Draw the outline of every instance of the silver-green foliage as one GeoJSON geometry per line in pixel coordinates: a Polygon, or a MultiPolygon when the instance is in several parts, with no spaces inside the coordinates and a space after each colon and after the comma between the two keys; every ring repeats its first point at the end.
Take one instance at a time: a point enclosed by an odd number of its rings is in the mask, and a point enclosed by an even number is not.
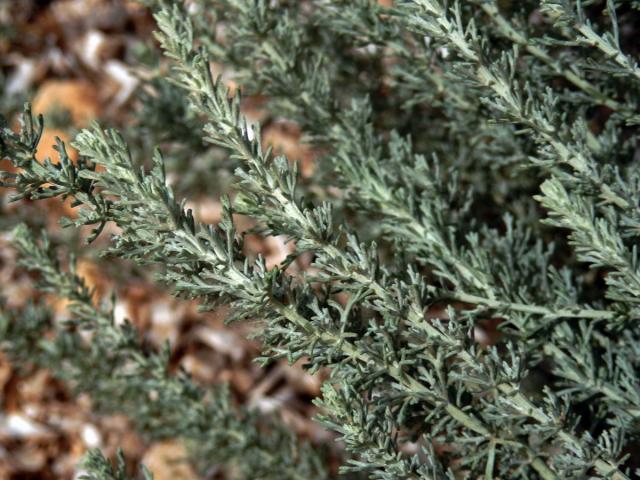
{"type": "Polygon", "coordinates": [[[397,0],[390,9],[369,1],[202,1],[193,18],[180,6],[164,2],[156,15],[159,43],[174,67],[171,80],[202,124],[205,142],[227,150],[237,181],[219,226],[199,225],[167,186],[162,155],[155,154],[147,171],[134,162],[121,135],[95,127],[82,132],[73,143],[85,160],[73,166],[60,145],[60,164],[35,162],[38,128],[27,113],[22,134],[3,133],[4,154],[23,170],[3,177],[23,197],[72,196],[80,209],[75,225],[116,223],[122,230],[113,240],[110,253],[144,264],[162,265],[162,277],[178,294],[200,300],[204,308],[230,303],[233,319],[256,319],[265,358],[306,359],[311,371],[329,366],[332,376],[323,388],[321,421],[340,436],[350,454],[342,470],[365,472],[373,478],[545,478],[632,478],[637,460],[640,409],[638,304],[640,297],[637,136],[639,79],[637,62],[625,50],[636,13],[625,2],[397,0]],[[317,177],[301,178],[294,163],[262,146],[259,126],[250,123],[241,112],[242,103],[209,70],[212,57],[234,67],[245,90],[266,95],[273,115],[295,120],[320,153],[317,177]],[[263,259],[245,255],[231,218],[234,211],[254,218],[262,235],[282,235],[294,244],[292,256],[269,270],[263,259]],[[495,345],[479,345],[473,334],[488,320],[499,320],[502,331],[495,345]],[[312,256],[311,271],[300,274],[289,268],[295,257],[312,256]]]}
{"type": "MultiPolygon", "coordinates": [[[[131,477],[127,474],[127,470],[123,452],[119,450],[117,456],[116,464],[114,465],[107,459],[103,455],[99,450],[94,449],[89,451],[82,462],[82,466],[86,473],[81,474],[79,477],[80,480],[129,480],[131,477]]],[[[143,467],[141,478],[144,480],[153,480],[153,474],[143,467]]]]}
{"type": "MultiPolygon", "coordinates": [[[[96,306],[92,292],[76,273],[74,261],[63,269],[45,235],[39,242],[26,226],[20,225],[13,232],[15,246],[20,254],[21,265],[40,277],[39,291],[52,293],[67,300],[68,318],[63,322],[54,322],[49,312],[42,307],[32,307],[20,312],[5,308],[0,310],[0,337],[5,351],[20,365],[36,364],[49,369],[59,378],[65,381],[77,392],[91,394],[95,410],[104,413],[123,413],[130,417],[137,429],[147,439],[182,439],[189,448],[191,460],[204,472],[214,465],[223,464],[245,478],[278,479],[324,478],[326,474],[321,453],[314,451],[308,444],[295,441],[295,436],[283,426],[261,418],[254,412],[236,411],[225,388],[209,390],[197,386],[184,371],[169,374],[169,347],[157,352],[140,340],[136,329],[130,323],[116,324],[112,309],[106,306],[96,306]]],[[[99,457],[91,456],[88,464],[94,464],[99,457]]],[[[122,478],[117,476],[96,478],[122,478]]]]}

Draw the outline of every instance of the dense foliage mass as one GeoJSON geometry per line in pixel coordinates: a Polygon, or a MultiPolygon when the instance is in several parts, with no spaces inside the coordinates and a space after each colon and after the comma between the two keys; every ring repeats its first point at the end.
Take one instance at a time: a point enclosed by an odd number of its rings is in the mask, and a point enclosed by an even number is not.
{"type": "MultiPolygon", "coordinates": [[[[142,160],[132,155],[123,135],[96,125],[80,133],[72,143],[81,156],[74,164],[60,142],[56,162],[35,160],[42,124],[26,109],[19,134],[5,127],[0,145],[18,171],[1,176],[21,200],[71,196],[78,215],[66,221],[69,226],[93,225],[95,238],[110,221],[120,227],[107,254],[161,267],[160,279],[182,297],[198,300],[204,309],[230,304],[230,321],[252,319],[264,348],[263,362],[273,358],[304,359],[311,372],[328,366],[332,375],[322,389],[320,421],[337,434],[347,450],[341,471],[371,478],[629,479],[640,475],[640,352],[639,171],[640,75],[637,38],[640,2],[629,0],[397,0],[390,5],[367,0],[202,0],[184,3],[147,1],[156,12],[158,44],[171,63],[171,76],[151,79],[161,95],[146,98],[144,134],[175,147],[142,160]],[[211,74],[212,61],[228,66],[244,93],[264,95],[271,116],[296,122],[317,154],[313,175],[301,175],[294,160],[275,155],[263,144],[259,126],[245,119],[240,95],[211,74]],[[168,184],[164,166],[189,165],[186,152],[209,156],[218,180],[231,179],[219,225],[200,225],[168,184]],[[293,245],[290,257],[269,269],[263,259],[246,253],[234,225],[235,212],[253,218],[263,236],[283,236],[293,245]],[[294,268],[294,259],[304,256],[314,259],[306,272],[294,268]]],[[[26,267],[40,273],[43,286],[71,299],[71,321],[60,328],[55,341],[43,341],[42,330],[51,328],[44,310],[4,313],[1,334],[14,358],[30,357],[55,366],[81,390],[90,392],[107,410],[124,410],[148,434],[179,437],[191,442],[197,464],[232,463],[239,478],[323,478],[332,476],[320,454],[273,422],[231,408],[223,390],[206,395],[186,377],[167,375],[162,355],[145,350],[130,327],[113,325],[109,310],[92,306],[91,294],[71,269],[61,268],[44,244],[21,226],[14,237],[26,267]],[[93,357],[105,359],[100,370],[88,369],[93,357]]],[[[126,478],[95,451],[88,460],[89,478],[126,478]]]]}

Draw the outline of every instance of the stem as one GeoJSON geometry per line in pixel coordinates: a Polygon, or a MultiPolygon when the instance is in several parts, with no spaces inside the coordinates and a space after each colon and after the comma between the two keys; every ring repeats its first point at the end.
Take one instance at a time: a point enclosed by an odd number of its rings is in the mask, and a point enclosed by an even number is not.
{"type": "Polygon", "coordinates": [[[611,44],[607,42],[591,28],[591,26],[585,23],[575,24],[573,28],[583,35],[588,44],[597,48],[608,58],[611,59],[630,74],[640,80],[640,69],[630,61],[628,56],[623,53],[619,48],[614,48],[611,44]]]}
{"type": "Polygon", "coordinates": [[[562,66],[558,61],[553,58],[545,51],[535,45],[532,45],[527,38],[515,29],[499,11],[495,1],[490,3],[482,0],[467,0],[479,6],[495,23],[502,34],[510,40],[526,49],[531,54],[552,68],[557,74],[562,76],[575,86],[589,95],[602,104],[615,111],[623,111],[628,112],[629,108],[613,99],[609,98],[585,79],[580,77],[570,69],[562,66]]]}
{"type": "Polygon", "coordinates": [[[547,318],[580,318],[598,320],[613,320],[616,316],[615,312],[607,310],[602,310],[578,307],[555,310],[540,305],[501,301],[461,292],[454,292],[446,295],[450,298],[465,303],[485,306],[492,309],[499,310],[508,310],[525,313],[541,315],[547,318]]]}

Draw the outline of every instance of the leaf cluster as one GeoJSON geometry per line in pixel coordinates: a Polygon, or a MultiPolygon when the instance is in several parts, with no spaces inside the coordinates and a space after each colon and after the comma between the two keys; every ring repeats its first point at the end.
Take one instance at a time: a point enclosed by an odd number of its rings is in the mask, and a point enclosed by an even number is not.
{"type": "Polygon", "coordinates": [[[640,297],[637,141],[638,70],[627,32],[638,14],[623,2],[398,0],[389,8],[374,1],[198,1],[188,10],[173,1],[157,5],[158,42],[172,66],[171,82],[202,127],[203,142],[225,151],[235,179],[219,225],[199,224],[168,185],[164,158],[156,151],[148,169],[137,163],[121,135],[95,126],[79,134],[73,144],[83,159],[73,165],[60,143],[58,163],[35,161],[40,126],[26,111],[22,133],[2,132],[3,154],[22,170],[2,177],[20,198],[72,197],[79,215],[68,223],[94,226],[96,236],[108,221],[120,227],[108,253],[140,263],[161,265],[161,279],[182,296],[199,299],[203,308],[230,304],[231,320],[254,319],[264,347],[264,358],[306,359],[310,371],[329,367],[332,376],[323,388],[321,422],[339,434],[350,455],[342,468],[381,479],[414,478],[628,479],[634,476],[640,417],[638,302],[640,297]],[[244,116],[242,99],[211,73],[211,60],[229,63],[246,92],[266,95],[272,114],[297,122],[318,153],[317,177],[302,178],[295,163],[263,145],[260,128],[244,116]],[[292,244],[292,255],[274,267],[245,252],[233,222],[234,211],[252,218],[264,236],[282,236],[292,244]],[[492,322],[501,328],[488,342],[477,340],[492,322]],[[296,271],[294,259],[312,258],[308,272],[296,271]]]}

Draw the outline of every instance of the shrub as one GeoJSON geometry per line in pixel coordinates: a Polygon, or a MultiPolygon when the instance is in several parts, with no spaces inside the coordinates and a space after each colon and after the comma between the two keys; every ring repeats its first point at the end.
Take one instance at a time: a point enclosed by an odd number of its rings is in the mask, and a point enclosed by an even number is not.
{"type": "MultiPolygon", "coordinates": [[[[224,166],[234,177],[219,225],[199,225],[167,183],[164,156],[157,150],[143,168],[119,133],[96,126],[81,132],[72,144],[82,158],[74,164],[60,143],[58,163],[34,160],[42,124],[26,110],[21,133],[3,130],[2,152],[20,171],[3,174],[4,184],[16,190],[16,198],[72,197],[77,213],[66,225],[94,225],[94,238],[109,221],[119,226],[108,253],[141,264],[162,266],[161,279],[180,296],[198,300],[203,309],[229,304],[231,321],[252,319],[264,347],[263,363],[275,358],[305,359],[308,370],[331,369],[318,404],[323,411],[318,420],[338,434],[348,453],[341,470],[380,479],[419,478],[628,479],[638,474],[640,332],[638,326],[640,279],[637,245],[640,230],[638,148],[640,66],[634,60],[638,1],[598,1],[396,0],[391,6],[369,0],[331,1],[200,0],[190,5],[145,1],[157,10],[158,42],[172,65],[166,99],[187,118],[179,127],[185,143],[198,148],[193,125],[202,124],[204,142],[226,152],[224,166]],[[317,154],[313,175],[301,175],[296,164],[263,145],[259,126],[245,119],[241,98],[210,72],[212,60],[232,68],[243,92],[264,95],[270,115],[296,122],[317,154]],[[270,269],[262,258],[245,254],[233,220],[234,212],[254,219],[262,236],[284,236],[293,246],[290,257],[270,269]],[[305,273],[291,267],[301,255],[314,259],[305,273]]],[[[14,236],[26,266],[40,272],[46,289],[62,289],[75,301],[72,316],[95,333],[88,344],[73,336],[83,356],[48,348],[43,354],[71,358],[70,376],[103,402],[115,401],[137,417],[141,428],[191,440],[206,452],[197,459],[244,464],[243,478],[320,478],[330,474],[308,446],[298,446],[275,421],[264,437],[251,414],[239,415],[204,398],[186,377],[168,377],[157,354],[141,354],[132,332],[112,326],[108,313],[91,308],[86,289],[74,275],[64,274],[23,227],[14,236]],[[111,352],[105,372],[87,380],[81,361],[100,351],[111,352]],[[151,399],[149,389],[169,393],[151,399]]],[[[34,312],[28,321],[4,321],[8,349],[21,356],[42,347],[33,331],[43,325],[34,312]]],[[[90,462],[99,478],[122,478],[95,452],[90,462]]],[[[175,125],[149,102],[156,128],[171,133],[175,125]]]]}

